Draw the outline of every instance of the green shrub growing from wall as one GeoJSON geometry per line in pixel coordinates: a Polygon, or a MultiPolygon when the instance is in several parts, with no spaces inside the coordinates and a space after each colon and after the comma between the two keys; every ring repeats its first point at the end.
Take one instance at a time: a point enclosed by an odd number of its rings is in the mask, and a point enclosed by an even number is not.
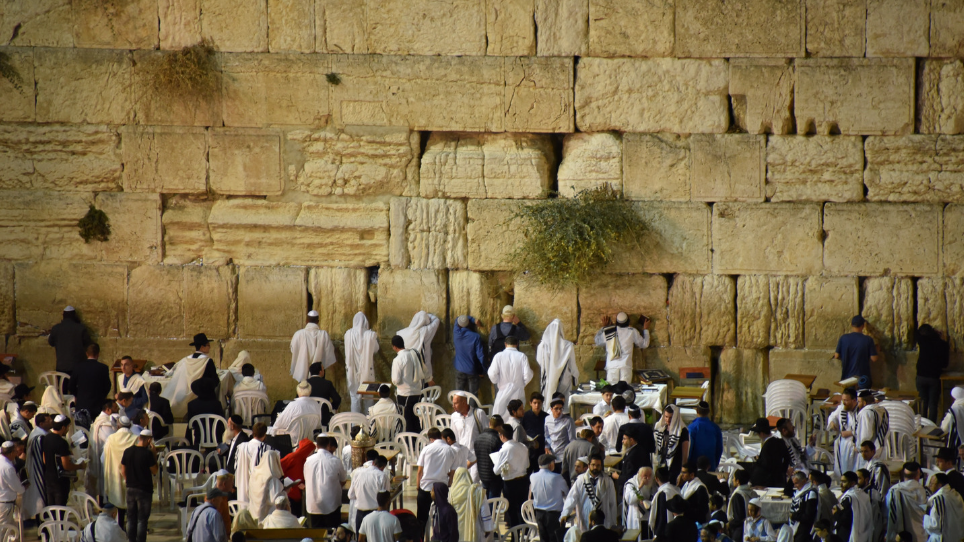
{"type": "Polygon", "coordinates": [[[111,227],[107,215],[101,210],[97,209],[94,205],[90,205],[87,213],[78,221],[79,234],[87,244],[92,240],[104,242],[108,241],[111,233],[111,227]]]}

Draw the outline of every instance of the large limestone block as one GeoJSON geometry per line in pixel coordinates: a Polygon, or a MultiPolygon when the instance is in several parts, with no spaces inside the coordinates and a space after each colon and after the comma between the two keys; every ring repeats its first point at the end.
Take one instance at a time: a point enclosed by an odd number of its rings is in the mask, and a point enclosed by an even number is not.
{"type": "MultiPolygon", "coordinates": [[[[223,126],[222,115],[221,92],[217,91],[208,95],[177,93],[173,94],[167,90],[154,90],[154,74],[167,55],[175,54],[171,51],[157,51],[139,50],[133,52],[134,65],[133,74],[134,118],[137,124],[152,125],[197,126],[223,126]]],[[[220,78],[220,66],[214,76],[220,78]]],[[[222,54],[219,58],[226,56],[222,54]]]]}
{"type": "Polygon", "coordinates": [[[382,268],[379,273],[378,282],[378,325],[374,327],[381,337],[390,339],[398,330],[408,327],[415,313],[424,311],[443,319],[432,343],[439,344],[444,342],[447,335],[447,326],[445,319],[447,312],[447,270],[415,270],[382,268]]]}
{"type": "Polygon", "coordinates": [[[235,52],[264,52],[268,50],[268,11],[267,0],[199,0],[201,9],[201,37],[212,42],[217,50],[235,52]]]}
{"type": "Polygon", "coordinates": [[[191,337],[200,330],[214,337],[229,337],[234,335],[237,309],[237,268],[233,266],[190,265],[183,268],[183,277],[184,337],[191,337]]]}
{"type": "Polygon", "coordinates": [[[834,0],[806,0],[806,48],[809,55],[817,57],[864,57],[867,11],[866,2],[841,2],[834,0]]]}
{"type": "Polygon", "coordinates": [[[72,1],[72,7],[74,46],[80,48],[137,49],[154,49],[158,47],[159,33],[158,0],[128,0],[123,2],[94,2],[72,1]]]}
{"type": "Polygon", "coordinates": [[[486,55],[486,26],[485,3],[478,0],[451,0],[442,5],[432,0],[380,0],[375,2],[367,0],[367,29],[369,52],[376,54],[419,55],[486,55]]]}
{"type": "Polygon", "coordinates": [[[850,319],[859,312],[859,300],[858,281],[856,277],[826,277],[814,276],[807,278],[805,289],[805,336],[807,348],[835,348],[838,338],[842,335],[850,331],[850,319]]]}
{"type": "Polygon", "coordinates": [[[221,54],[223,92],[223,118],[225,126],[237,126],[256,127],[279,124],[308,125],[325,125],[329,114],[328,101],[329,84],[324,75],[330,71],[330,58],[326,55],[275,54],[221,54]]]}
{"type": "Polygon", "coordinates": [[[868,57],[924,57],[929,55],[930,7],[929,3],[913,0],[866,0],[866,53],[868,57]]]}
{"type": "Polygon", "coordinates": [[[557,133],[574,131],[573,83],[574,75],[573,59],[568,58],[512,57],[505,57],[505,89],[504,93],[505,115],[505,130],[512,132],[544,132],[557,133]]]}
{"type": "Polygon", "coordinates": [[[676,56],[684,57],[804,56],[805,26],[805,6],[803,2],[788,2],[780,0],[739,0],[723,2],[716,0],[677,0],[675,17],[676,27],[676,56]]]}
{"type": "Polygon", "coordinates": [[[315,0],[268,0],[268,42],[269,50],[273,53],[313,53],[315,48],[315,0]]]}
{"type": "Polygon", "coordinates": [[[175,50],[198,43],[201,39],[200,13],[201,5],[201,0],[157,0],[157,6],[159,21],[159,41],[161,50],[175,50]]]}
{"type": "Polygon", "coordinates": [[[430,136],[421,162],[420,179],[420,192],[423,197],[476,198],[540,198],[545,196],[550,184],[550,171],[554,163],[554,152],[549,136],[529,134],[480,134],[433,132],[430,136]]]}
{"type": "Polygon", "coordinates": [[[869,276],[890,274],[905,275],[934,275],[940,273],[941,253],[941,210],[939,206],[920,204],[888,204],[876,203],[854,204],[831,204],[826,205],[824,210],[825,250],[824,263],[827,271],[832,274],[859,275],[869,276]]]}
{"type": "Polygon", "coordinates": [[[92,125],[41,125],[8,124],[0,126],[0,189],[13,189],[71,191],[111,191],[120,189],[120,179],[123,168],[119,151],[120,138],[115,130],[106,126],[92,125]]]}
{"type": "Polygon", "coordinates": [[[943,234],[944,274],[950,276],[964,276],[964,236],[959,234],[964,230],[964,205],[953,204],[947,206],[944,211],[943,234]]]}
{"type": "Polygon", "coordinates": [[[964,133],[964,63],[959,59],[927,59],[922,61],[918,99],[919,133],[933,133],[956,134],[964,133]]]}
{"type": "Polygon", "coordinates": [[[75,307],[83,323],[87,325],[92,335],[103,337],[127,336],[127,299],[128,271],[126,265],[71,262],[67,261],[15,264],[16,311],[21,334],[31,334],[50,330],[53,325],[61,321],[64,307],[70,305],[75,307]]]}
{"type": "Polygon", "coordinates": [[[868,137],[865,144],[867,166],[864,172],[864,182],[868,188],[867,199],[874,201],[905,201],[935,203],[942,202],[964,202],[964,137],[929,135],[909,135],[901,137],[868,137]]]}
{"type": "Polygon", "coordinates": [[[894,347],[909,349],[913,344],[913,333],[915,329],[914,301],[915,293],[913,278],[896,278],[887,276],[867,278],[863,283],[863,305],[861,314],[867,321],[866,333],[872,336],[881,348],[888,350],[894,347]]]}
{"type": "MultiPolygon", "coordinates": [[[[290,376],[291,359],[290,340],[230,339],[224,342],[223,355],[226,365],[234,361],[241,351],[247,351],[253,364],[261,374],[268,393],[270,405],[279,400],[289,400],[295,396],[298,383],[290,376]]],[[[334,385],[343,401],[347,400],[346,379],[344,373],[344,363],[336,363],[326,371],[326,376],[334,385]]],[[[340,347],[335,353],[342,360],[340,347]]]]}
{"type": "Polygon", "coordinates": [[[33,50],[26,48],[19,48],[5,47],[0,49],[0,54],[6,55],[7,65],[16,72],[12,82],[8,77],[0,77],[0,103],[4,103],[4,107],[0,109],[0,121],[13,122],[31,122],[35,120],[35,102],[33,50]]]}
{"type": "Polygon", "coordinates": [[[86,49],[37,49],[34,53],[34,69],[37,100],[36,113],[38,122],[56,122],[102,124],[125,124],[130,121],[132,105],[131,95],[132,59],[130,53],[125,51],[86,49]]]}
{"type": "Polygon", "coordinates": [[[573,197],[581,191],[593,189],[608,185],[617,194],[622,192],[622,156],[621,141],[618,134],[603,132],[605,133],[579,133],[566,135],[563,142],[562,158],[557,172],[558,188],[561,197],[573,197]]]}
{"type": "Polygon", "coordinates": [[[161,206],[161,197],[157,194],[109,193],[99,193],[94,200],[94,205],[106,213],[111,222],[112,233],[109,241],[105,243],[95,242],[90,243],[103,245],[101,258],[106,261],[156,262],[160,260],[162,239],[161,206]]]}
{"type": "MultiPolygon", "coordinates": [[[[579,313],[577,289],[573,287],[568,287],[556,290],[543,286],[536,280],[531,278],[517,280],[514,285],[513,305],[519,318],[527,327],[532,335],[531,342],[534,346],[538,345],[545,330],[549,323],[558,318],[561,322],[564,335],[567,340],[576,341],[578,336],[579,313]]],[[[497,314],[493,322],[501,321],[501,317],[497,314]]]]}
{"type": "Polygon", "coordinates": [[[799,59],[795,61],[796,79],[794,102],[797,130],[800,134],[889,135],[911,133],[914,128],[914,96],[915,72],[913,59],[799,59]]]}
{"type": "Polygon", "coordinates": [[[284,181],[281,160],[281,134],[271,131],[227,129],[215,129],[210,132],[209,167],[210,185],[212,190],[220,194],[233,195],[280,195],[284,187],[284,181]]]}
{"type": "Polygon", "coordinates": [[[28,47],[73,47],[72,26],[74,22],[71,6],[71,0],[35,0],[31,1],[5,0],[0,4],[0,42],[4,45],[12,45],[28,47]]]}
{"type": "Polygon", "coordinates": [[[817,204],[793,203],[750,204],[745,203],[719,203],[713,206],[713,272],[723,274],[764,273],[791,274],[817,274],[822,268],[823,251],[821,219],[821,207],[817,204]]]}
{"type": "MultiPolygon", "coordinates": [[[[149,362],[147,366],[157,366],[167,363],[175,362],[192,353],[195,349],[188,343],[192,342],[192,337],[174,338],[167,338],[119,337],[101,341],[101,360],[112,362],[125,355],[130,355],[136,359],[143,359],[149,362]]],[[[221,366],[222,358],[221,340],[224,336],[216,336],[210,332],[206,332],[212,343],[209,355],[213,360],[216,366],[221,366]]],[[[224,367],[228,366],[235,358],[228,359],[224,358],[224,367]]]]}
{"type": "Polygon", "coordinates": [[[788,59],[737,59],[729,60],[729,93],[732,104],[734,123],[744,131],[754,134],[770,133],[775,134],[784,134],[791,133],[793,128],[792,107],[794,84],[794,70],[788,59]]]}
{"type": "Polygon", "coordinates": [[[948,277],[945,283],[945,295],[947,307],[947,326],[948,338],[954,351],[959,352],[964,351],[964,279],[957,277],[952,278],[948,277]]]}
{"type": "MultiPolygon", "coordinates": [[[[686,367],[711,367],[711,351],[709,347],[681,347],[673,346],[668,347],[650,348],[642,351],[643,364],[636,363],[635,368],[656,369],[665,371],[672,377],[676,385],[679,385],[679,370],[686,367]]],[[[637,360],[640,356],[635,356],[637,360]]]]}
{"type": "Polygon", "coordinates": [[[674,2],[670,0],[649,0],[640,2],[635,0],[589,0],[589,33],[588,40],[589,56],[600,57],[672,57],[675,36],[674,20],[675,10],[674,2]]]}
{"type": "Polygon", "coordinates": [[[321,53],[337,53],[360,54],[369,53],[367,34],[367,7],[365,1],[351,0],[316,0],[315,11],[315,51],[321,53]]]}
{"type": "Polygon", "coordinates": [[[537,30],[537,51],[540,56],[586,56],[588,51],[589,23],[589,0],[535,0],[535,23],[537,30]]]}
{"type": "Polygon", "coordinates": [[[770,136],[767,141],[767,176],[766,195],[770,201],[833,201],[838,202],[859,201],[863,200],[863,171],[864,165],[863,138],[855,136],[770,136]]]}
{"type": "Polygon", "coordinates": [[[277,339],[290,338],[293,333],[304,326],[307,310],[306,269],[293,267],[242,267],[239,274],[238,291],[238,338],[272,338],[277,339]]]}
{"type": "MultiPolygon", "coordinates": [[[[55,349],[49,346],[47,337],[10,336],[6,343],[6,352],[17,354],[18,358],[14,366],[17,370],[18,375],[22,376],[24,382],[31,386],[40,385],[39,374],[56,369],[56,354],[55,349]]],[[[34,400],[38,394],[32,394],[34,400]]],[[[101,342],[107,342],[102,339],[97,339],[101,342]]]]}
{"type": "Polygon", "coordinates": [[[173,338],[185,336],[183,301],[183,272],[181,266],[141,266],[130,270],[128,298],[129,302],[129,333],[135,337],[166,337],[173,338]]]}
{"type": "Polygon", "coordinates": [[[205,129],[192,127],[148,127],[128,126],[123,129],[123,183],[125,191],[133,192],[186,193],[205,193],[207,188],[208,160],[207,134],[205,129]]]}
{"type": "Polygon", "coordinates": [[[802,350],[796,350],[775,348],[768,352],[769,364],[768,372],[770,382],[781,379],[788,374],[805,374],[817,376],[812,389],[837,389],[834,383],[841,379],[841,361],[833,359],[834,349],[816,350],[812,349],[802,350]]]}
{"type": "Polygon", "coordinates": [[[14,267],[12,263],[0,262],[0,334],[9,335],[15,334],[17,326],[15,312],[14,279],[14,267]]]}
{"type": "Polygon", "coordinates": [[[764,411],[764,400],[763,395],[766,391],[768,366],[767,353],[758,349],[726,348],[720,353],[719,364],[714,389],[715,407],[720,423],[745,424],[754,422],[764,411]]]}
{"type": "Polygon", "coordinates": [[[467,267],[466,248],[466,208],[464,202],[456,200],[412,198],[393,198],[390,205],[390,223],[391,227],[390,250],[390,262],[394,268],[430,269],[463,269],[467,267]]]}
{"type": "Polygon", "coordinates": [[[949,280],[942,277],[924,277],[917,280],[916,307],[916,320],[919,325],[927,324],[942,332],[947,332],[947,301],[945,295],[945,281],[949,280]]]}
{"type": "Polygon", "coordinates": [[[675,276],[669,291],[668,303],[670,343],[675,346],[734,346],[736,342],[736,286],[733,277],[718,275],[688,275],[680,274],[675,276]]]}
{"type": "Polygon", "coordinates": [[[625,312],[631,316],[631,323],[635,324],[637,316],[641,314],[650,318],[651,347],[665,346],[669,342],[666,321],[667,281],[662,275],[600,275],[597,280],[579,289],[578,293],[579,309],[579,344],[592,345],[597,331],[601,328],[600,321],[602,316],[607,315],[614,319],[618,312],[625,312]]]}
{"type": "Polygon", "coordinates": [[[737,283],[737,339],[739,348],[764,348],[770,346],[785,348],[802,348],[804,344],[804,278],[787,276],[745,275],[739,277],[737,283]]]}
{"type": "Polygon", "coordinates": [[[310,269],[308,275],[308,290],[312,298],[312,308],[319,312],[319,326],[327,331],[331,337],[341,339],[346,331],[352,327],[353,317],[359,311],[365,313],[369,320],[369,324],[373,323],[374,317],[369,298],[369,278],[367,269],[321,267],[310,269]]]}
{"type": "Polygon", "coordinates": [[[699,201],[763,201],[766,170],[766,136],[735,134],[718,135],[696,134],[690,138],[691,152],[691,199],[699,201]]]}
{"type": "Polygon", "coordinates": [[[535,5],[535,0],[486,0],[485,4],[486,16],[486,56],[531,56],[536,54],[535,23],[534,15],[535,5]]]}
{"type": "MultiPolygon", "coordinates": [[[[260,200],[232,199],[217,201],[211,210],[207,222],[212,241],[212,256],[228,258],[241,265],[303,265],[361,267],[373,266],[388,260],[388,205],[383,203],[350,204],[346,203],[277,203],[260,200]]],[[[200,218],[203,213],[189,213],[185,219],[200,218]]],[[[194,258],[205,256],[203,251],[194,258]]]]}
{"type": "Polygon", "coordinates": [[[722,60],[698,60],[665,58],[647,59],[613,59],[581,58],[575,85],[576,122],[580,131],[589,132],[612,130],[646,132],[705,133],[722,133],[727,131],[729,116],[728,81],[727,63],[722,60]]]}
{"type": "Polygon", "coordinates": [[[710,208],[705,204],[696,202],[690,203],[658,202],[638,202],[634,206],[647,226],[644,231],[639,232],[635,242],[631,241],[624,249],[617,250],[615,260],[607,270],[611,272],[686,273],[709,273],[711,269],[710,260],[710,208]]]}
{"type": "MultiPolygon", "coordinates": [[[[458,317],[462,315],[469,315],[482,322],[483,326],[477,326],[477,331],[484,335],[488,334],[489,329],[497,322],[501,321],[501,309],[512,302],[510,291],[512,287],[510,277],[503,273],[483,273],[465,270],[450,270],[448,277],[448,320],[454,326],[458,317]]],[[[533,317],[523,316],[518,305],[519,288],[515,287],[516,311],[527,326],[534,325],[533,317]]],[[[576,299],[573,295],[573,307],[576,299]]]]}
{"type": "Polygon", "coordinates": [[[350,127],[343,130],[298,130],[287,133],[288,153],[297,152],[299,157],[292,166],[289,161],[289,176],[302,191],[318,196],[340,195],[361,196],[391,195],[408,196],[417,195],[419,183],[419,158],[420,146],[419,133],[403,128],[350,127]]]}
{"type": "Polygon", "coordinates": [[[959,57],[964,56],[964,4],[951,1],[944,1],[940,2],[932,2],[930,6],[930,16],[929,55],[936,57],[959,57]]]}
{"type": "Polygon", "coordinates": [[[623,137],[623,195],[628,199],[674,201],[690,201],[690,146],[688,137],[674,134],[647,134],[625,133],[623,137]]]}
{"type": "Polygon", "coordinates": [[[162,221],[164,229],[164,264],[186,264],[203,257],[206,263],[214,263],[213,242],[208,227],[208,218],[214,202],[208,201],[202,201],[198,202],[178,199],[172,199],[166,203],[162,216],[162,221]]]}
{"type": "Polygon", "coordinates": [[[468,223],[466,227],[468,246],[468,269],[479,271],[513,270],[513,263],[508,256],[524,239],[520,230],[521,223],[515,216],[523,202],[515,200],[469,200],[467,207],[468,223]]]}

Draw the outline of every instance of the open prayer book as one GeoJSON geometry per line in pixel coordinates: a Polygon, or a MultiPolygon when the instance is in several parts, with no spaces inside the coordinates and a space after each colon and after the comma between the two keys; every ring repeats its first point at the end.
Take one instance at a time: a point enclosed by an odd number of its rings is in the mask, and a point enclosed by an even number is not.
{"type": "Polygon", "coordinates": [[[80,446],[85,443],[87,439],[83,432],[79,428],[76,432],[71,435],[71,442],[76,446],[80,446]]]}
{"type": "Polygon", "coordinates": [[[855,386],[859,383],[859,377],[851,377],[840,381],[836,383],[837,385],[845,388],[855,386]]]}
{"type": "Polygon", "coordinates": [[[297,480],[293,480],[289,477],[285,477],[283,481],[283,485],[285,490],[287,490],[291,487],[296,485],[302,482],[302,480],[301,479],[297,480]]]}
{"type": "Polygon", "coordinates": [[[23,439],[27,438],[27,434],[22,427],[18,427],[17,431],[12,434],[12,437],[23,440],[23,439]]]}

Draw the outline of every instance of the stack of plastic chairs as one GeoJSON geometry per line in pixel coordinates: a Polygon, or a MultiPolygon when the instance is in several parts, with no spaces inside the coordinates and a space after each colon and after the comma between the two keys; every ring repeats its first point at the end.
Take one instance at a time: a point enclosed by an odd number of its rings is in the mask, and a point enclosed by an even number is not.
{"type": "Polygon", "coordinates": [[[917,440],[913,436],[919,428],[917,418],[911,407],[901,401],[888,401],[878,403],[889,413],[889,427],[884,454],[885,459],[906,460],[917,457],[917,440]]]}
{"type": "Polygon", "coordinates": [[[785,379],[781,379],[770,383],[764,396],[766,416],[777,416],[790,419],[798,432],[798,436],[804,434],[806,430],[806,422],[809,400],[806,387],[800,381],[785,379]]]}

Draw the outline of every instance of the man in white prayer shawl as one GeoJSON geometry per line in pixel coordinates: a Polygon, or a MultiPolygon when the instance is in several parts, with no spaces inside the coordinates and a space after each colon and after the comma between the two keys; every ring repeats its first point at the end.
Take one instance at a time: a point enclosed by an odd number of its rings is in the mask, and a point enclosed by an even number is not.
{"type": "Polygon", "coordinates": [[[944,473],[934,473],[929,480],[929,488],[932,494],[928,501],[928,511],[923,520],[923,527],[928,535],[927,542],[958,542],[964,539],[964,500],[949,484],[949,477],[944,473]]]}
{"type": "Polygon", "coordinates": [[[513,399],[517,399],[525,404],[525,386],[534,378],[527,356],[518,350],[518,338],[509,335],[505,340],[506,348],[494,357],[487,373],[489,380],[499,388],[493,406],[492,412],[501,416],[506,420],[510,418],[507,408],[508,402],[513,399]]]}
{"type": "Polygon", "coordinates": [[[307,380],[309,365],[318,362],[326,369],[336,362],[334,348],[327,332],[318,327],[319,313],[314,310],[308,311],[306,327],[294,333],[290,345],[292,357],[290,372],[293,379],[299,382],[307,380]]]}
{"type": "Polygon", "coordinates": [[[146,383],[141,375],[135,372],[135,367],[131,356],[125,356],[121,358],[121,372],[117,375],[116,390],[119,392],[124,391],[132,393],[134,396],[131,405],[132,411],[138,409],[144,409],[148,402],[148,391],[146,383]]]}
{"type": "Polygon", "coordinates": [[[47,434],[53,423],[52,417],[45,413],[40,413],[33,419],[35,426],[28,437],[26,455],[26,468],[30,483],[27,487],[23,498],[22,511],[22,518],[32,518],[37,516],[46,505],[45,467],[43,461],[42,437],[47,434]]]}
{"type": "MultiPolygon", "coordinates": [[[[624,526],[628,529],[646,529],[648,524],[649,511],[652,505],[652,501],[658,488],[655,483],[652,467],[641,467],[633,477],[627,481],[623,488],[623,516],[624,526]]],[[[643,536],[644,539],[649,537],[643,536]]]]}
{"type": "Polygon", "coordinates": [[[562,323],[559,319],[554,319],[546,328],[536,353],[536,360],[541,370],[541,387],[543,396],[551,398],[555,392],[562,393],[568,398],[572,390],[577,384],[579,376],[579,371],[576,365],[573,343],[565,339],[562,323]]]}
{"type": "MultiPolygon", "coordinates": [[[[881,457],[886,440],[886,436],[889,428],[884,416],[885,408],[876,405],[872,391],[864,390],[858,393],[858,407],[857,422],[855,432],[855,442],[873,441],[875,445],[877,458],[881,457]]],[[[856,468],[865,468],[869,461],[861,457],[856,457],[856,468]]]]}
{"type": "Polygon", "coordinates": [[[915,462],[908,462],[903,464],[902,482],[892,486],[886,496],[887,523],[886,538],[887,542],[894,542],[898,533],[908,531],[912,533],[915,541],[923,541],[928,539],[923,526],[923,519],[927,504],[927,494],[925,488],[920,484],[921,472],[920,465],[915,462]]]}
{"type": "Polygon", "coordinates": [[[947,442],[946,446],[950,448],[957,448],[964,443],[964,387],[957,386],[951,389],[951,394],[954,400],[942,421],[941,426],[942,430],[947,434],[947,442]]]}
{"type": "Polygon", "coordinates": [[[237,459],[235,471],[235,480],[237,491],[237,500],[247,503],[249,499],[250,478],[254,470],[261,462],[267,452],[274,449],[264,441],[267,434],[267,426],[261,422],[252,425],[252,439],[237,446],[237,459]]]}
{"type": "Polygon", "coordinates": [[[80,542],[127,542],[128,538],[117,522],[118,509],[112,503],[105,503],[101,510],[100,514],[88,525],[83,530],[80,538],[80,542]]]}
{"type": "Polygon", "coordinates": [[[286,496],[281,495],[274,499],[274,509],[261,523],[261,528],[266,529],[303,529],[304,527],[300,522],[299,518],[294,515],[290,510],[290,504],[286,496]]]}
{"type": "Polygon", "coordinates": [[[399,330],[396,335],[401,336],[405,344],[405,349],[415,350],[421,353],[423,360],[423,370],[424,378],[428,386],[434,386],[431,343],[440,325],[440,321],[435,315],[420,310],[414,315],[409,327],[399,330]]]}
{"type": "Polygon", "coordinates": [[[108,502],[121,509],[127,509],[127,490],[126,481],[121,472],[121,463],[125,449],[135,445],[137,438],[131,431],[131,422],[125,415],[118,420],[120,426],[116,432],[108,437],[103,446],[102,466],[106,497],[108,502]]]}
{"type": "Polygon", "coordinates": [[[252,376],[257,381],[262,382],[263,378],[258,369],[254,367],[250,354],[247,350],[242,350],[234,361],[228,368],[234,379],[235,387],[239,385],[245,376],[252,376]],[[245,366],[250,366],[246,373],[245,366]]]}
{"type": "Polygon", "coordinates": [[[620,381],[631,382],[633,365],[633,346],[643,349],[648,348],[650,341],[649,327],[650,321],[645,316],[641,317],[643,333],[639,333],[637,329],[629,325],[629,316],[620,311],[616,318],[614,327],[608,315],[602,317],[601,322],[603,327],[596,333],[594,341],[597,346],[602,346],[606,348],[606,380],[613,384],[620,381]]]}
{"type": "Polygon", "coordinates": [[[112,400],[105,400],[101,411],[92,423],[90,430],[90,439],[87,452],[88,462],[85,474],[85,486],[87,493],[93,496],[104,496],[104,488],[101,464],[101,455],[106,439],[116,431],[115,421],[113,417],[117,409],[116,403],[112,400]]]}
{"type": "Polygon", "coordinates": [[[846,388],[841,397],[841,403],[830,415],[828,419],[828,430],[839,432],[838,437],[834,442],[833,448],[834,454],[834,477],[838,479],[845,472],[856,469],[856,459],[858,450],[854,437],[856,429],[857,411],[857,395],[855,390],[851,388],[846,388]]]}
{"type": "Polygon", "coordinates": [[[296,447],[302,438],[313,439],[312,429],[321,425],[322,412],[321,405],[311,397],[311,385],[306,381],[302,381],[296,388],[297,398],[288,404],[278,416],[275,422],[268,430],[269,434],[285,433],[289,435],[292,442],[292,446],[296,447]],[[298,430],[305,430],[304,434],[298,430]]]}
{"type": "Polygon", "coordinates": [[[284,476],[280,463],[280,453],[274,450],[270,450],[264,454],[260,463],[251,474],[249,481],[248,494],[249,498],[247,508],[258,522],[263,521],[271,512],[274,508],[273,504],[276,498],[285,495],[282,480],[284,476]]]}
{"type": "Polygon", "coordinates": [[[351,412],[363,413],[362,400],[358,394],[359,385],[366,381],[375,381],[373,356],[379,351],[379,346],[377,334],[369,329],[369,323],[364,313],[358,311],[353,318],[353,327],[346,332],[344,337],[346,369],[348,390],[351,398],[351,412]]]}
{"type": "Polygon", "coordinates": [[[619,521],[618,502],[613,481],[611,477],[603,475],[603,458],[598,455],[594,455],[589,458],[589,467],[588,471],[578,476],[573,483],[566,498],[560,516],[560,522],[564,525],[566,520],[575,513],[579,530],[585,532],[589,527],[589,515],[594,510],[602,510],[606,517],[605,522],[605,528],[613,528],[619,521]]]}
{"type": "Polygon", "coordinates": [[[178,361],[173,368],[170,382],[163,389],[161,396],[169,401],[173,415],[177,418],[183,418],[187,412],[187,404],[197,396],[191,391],[191,385],[200,378],[209,378],[218,383],[218,374],[214,361],[207,355],[210,351],[210,342],[204,333],[194,335],[194,341],[189,344],[197,349],[193,354],[178,361]]]}
{"type": "Polygon", "coordinates": [[[840,538],[856,542],[873,540],[874,522],[873,506],[867,493],[858,487],[858,476],[852,471],[847,471],[841,475],[841,488],[843,493],[838,502],[833,509],[833,520],[836,527],[836,533],[840,538]]]}

